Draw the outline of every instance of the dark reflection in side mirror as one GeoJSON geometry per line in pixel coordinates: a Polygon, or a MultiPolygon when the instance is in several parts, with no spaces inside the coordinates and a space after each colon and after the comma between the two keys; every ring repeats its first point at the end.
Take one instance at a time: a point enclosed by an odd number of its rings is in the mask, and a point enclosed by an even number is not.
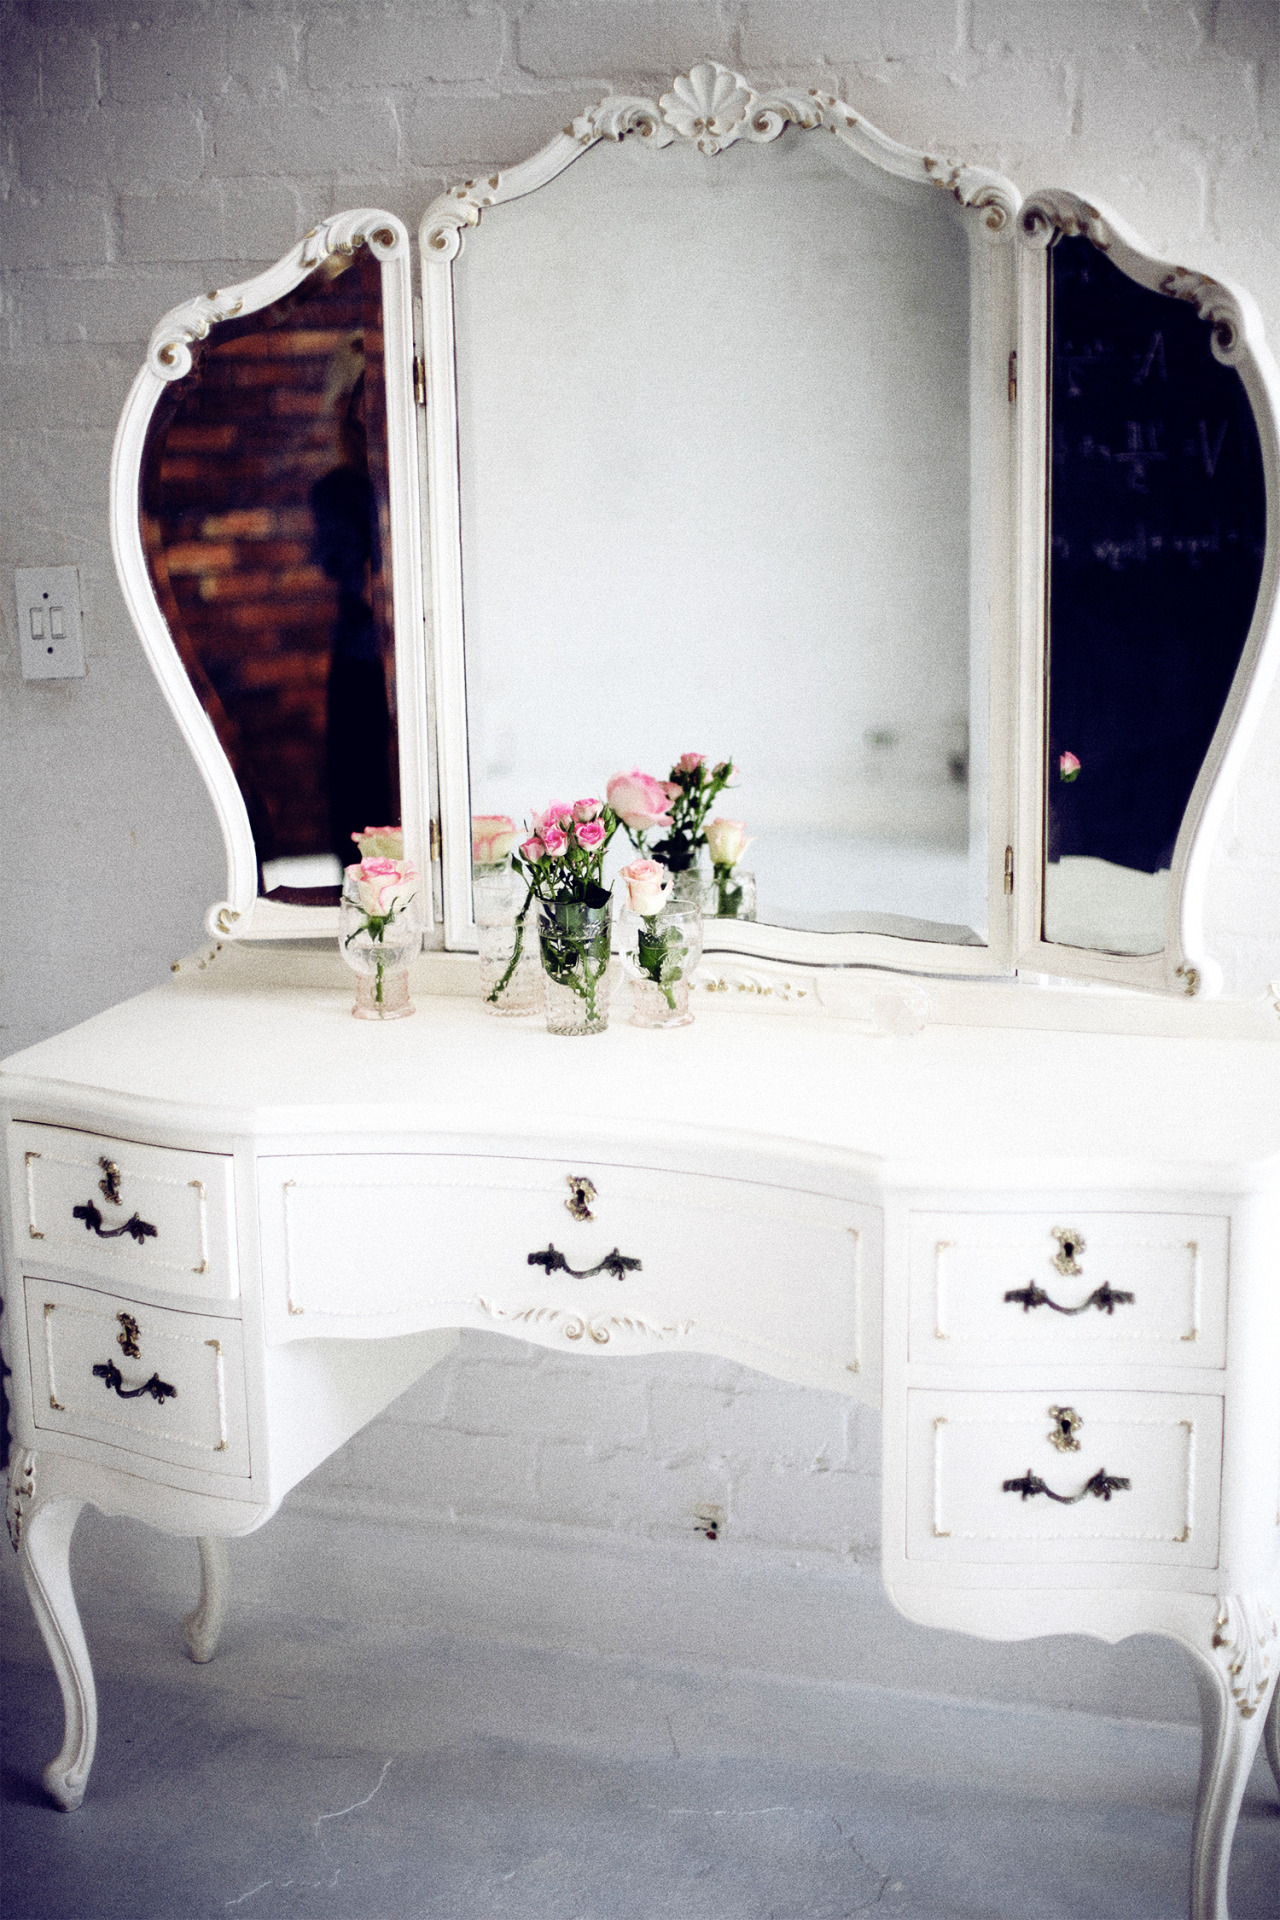
{"type": "Polygon", "coordinates": [[[154,587],[185,667],[237,776],[260,861],[260,889],[273,898],[304,905],[336,902],[342,865],[353,857],[352,832],[400,820],[391,603],[387,437],[380,264],[362,248],[330,259],[289,296],[243,320],[225,323],[196,350],[193,370],[164,396],[153,417],[143,464],[141,532],[154,587]]]}

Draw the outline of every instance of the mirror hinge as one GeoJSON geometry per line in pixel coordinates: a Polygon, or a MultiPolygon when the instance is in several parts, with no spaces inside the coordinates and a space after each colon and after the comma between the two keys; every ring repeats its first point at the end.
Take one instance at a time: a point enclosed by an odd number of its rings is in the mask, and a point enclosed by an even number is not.
{"type": "Polygon", "coordinates": [[[424,409],[426,405],[426,375],[425,362],[422,356],[414,355],[414,395],[416,404],[424,409]]]}
{"type": "Polygon", "coordinates": [[[1012,845],[1007,845],[1005,850],[1003,876],[1003,890],[1006,896],[1013,894],[1014,880],[1013,851],[1012,845]]]}
{"type": "Polygon", "coordinates": [[[429,825],[429,859],[434,864],[440,860],[441,847],[439,825],[435,818],[431,818],[429,825]]]}
{"type": "Polygon", "coordinates": [[[1010,404],[1016,403],[1017,395],[1017,349],[1010,351],[1008,358],[1007,396],[1010,404]]]}

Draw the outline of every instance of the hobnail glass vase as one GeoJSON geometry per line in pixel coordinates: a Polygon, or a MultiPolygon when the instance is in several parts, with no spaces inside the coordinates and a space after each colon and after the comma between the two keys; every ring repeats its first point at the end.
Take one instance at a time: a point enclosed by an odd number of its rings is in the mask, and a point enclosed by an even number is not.
{"type": "Polygon", "coordinates": [[[473,899],[479,942],[482,1006],[487,1013],[498,1016],[528,1016],[538,1013],[542,1004],[541,969],[536,933],[535,910],[525,882],[506,864],[473,867],[473,899]]]}
{"type": "Polygon", "coordinates": [[[700,862],[695,860],[694,864],[685,869],[673,872],[671,900],[673,904],[695,904],[701,907],[706,883],[706,874],[700,862]]]}
{"type": "Polygon", "coordinates": [[[610,946],[610,905],[592,906],[569,900],[539,903],[538,929],[547,1031],[559,1035],[584,1035],[604,1032],[608,1025],[610,946]]]}
{"type": "Polygon", "coordinates": [[[342,959],[358,975],[354,1017],[367,1020],[393,1020],[411,1016],[416,1010],[410,997],[408,967],[421,946],[422,922],[416,898],[398,904],[394,914],[380,921],[370,916],[351,880],[345,881],[340,904],[339,948],[342,959]]]}
{"type": "Polygon", "coordinates": [[[711,879],[705,883],[703,894],[703,911],[707,918],[735,919],[754,922],[756,915],[756,880],[754,872],[738,867],[728,868],[716,868],[711,879]]]}
{"type": "Polygon", "coordinates": [[[680,899],[674,894],[656,915],[643,916],[626,906],[622,911],[624,960],[634,979],[632,1025],[654,1028],[686,1026],[694,1019],[689,1005],[691,977],[701,957],[703,939],[702,916],[698,903],[680,899]]]}

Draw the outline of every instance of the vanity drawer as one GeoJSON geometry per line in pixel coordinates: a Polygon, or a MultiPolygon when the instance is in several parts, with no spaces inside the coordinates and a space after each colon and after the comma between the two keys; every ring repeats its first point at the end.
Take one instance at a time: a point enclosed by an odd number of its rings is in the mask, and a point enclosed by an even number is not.
{"type": "Polygon", "coordinates": [[[163,1292],[223,1300],[239,1297],[233,1234],[232,1162],[228,1156],[157,1147],[69,1129],[16,1122],[10,1129],[9,1149],[18,1259],[73,1269],[119,1286],[138,1285],[163,1292]]]}
{"type": "Polygon", "coordinates": [[[275,1340],[392,1332],[428,1325],[481,1326],[580,1351],[647,1352],[665,1346],[711,1347],[796,1377],[846,1386],[876,1355],[875,1328],[863,1319],[878,1297],[878,1212],[840,1200],[726,1179],[613,1166],[467,1156],[366,1155],[265,1158],[259,1162],[259,1205],[269,1337],[275,1340]],[[585,1207],[576,1207],[574,1181],[581,1176],[594,1190],[585,1207]]]}
{"type": "Polygon", "coordinates": [[[1184,1213],[1081,1213],[1068,1206],[1050,1212],[916,1212],[911,1215],[909,1241],[910,1357],[913,1364],[1022,1364],[1029,1361],[1132,1362],[1219,1369],[1225,1362],[1229,1220],[1224,1216],[1184,1213]]]}
{"type": "Polygon", "coordinates": [[[1016,1393],[912,1392],[908,1394],[908,1558],[1033,1564],[1049,1562],[1135,1562],[1208,1568],[1217,1565],[1223,1401],[1215,1395],[1088,1392],[1066,1386],[1058,1394],[1016,1393]]]}
{"type": "Polygon", "coordinates": [[[79,1436],[158,1460],[210,1472],[247,1475],[250,1467],[241,1327],[239,1321],[153,1306],[87,1288],[29,1277],[24,1281],[35,1429],[79,1436]]]}

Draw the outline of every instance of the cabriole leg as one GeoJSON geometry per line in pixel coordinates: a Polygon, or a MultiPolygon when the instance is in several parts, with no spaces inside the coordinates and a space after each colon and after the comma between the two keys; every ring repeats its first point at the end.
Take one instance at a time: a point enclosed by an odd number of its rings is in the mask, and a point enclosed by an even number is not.
{"type": "Polygon", "coordinates": [[[1212,1656],[1195,1655],[1194,1666],[1201,1703],[1202,1753],[1191,1868],[1190,1920],[1228,1920],[1227,1885],[1231,1846],[1241,1801],[1277,1681],[1270,1656],[1276,1635],[1274,1619],[1267,1604],[1235,1597],[1223,1602],[1212,1641],[1212,1656]]]}
{"type": "Polygon", "coordinates": [[[57,1496],[24,1515],[17,1544],[20,1563],[31,1604],[60,1685],[65,1715],[65,1733],[60,1753],[43,1769],[43,1785],[60,1808],[69,1812],[81,1805],[94,1755],[97,1729],[96,1695],[90,1661],[70,1579],[69,1552],[72,1535],[83,1501],[57,1496]]]}
{"type": "Polygon", "coordinates": [[[1264,1728],[1265,1749],[1278,1790],[1280,1787],[1280,1681],[1278,1681],[1273,1691],[1271,1703],[1264,1728]]]}
{"type": "Polygon", "coordinates": [[[229,1596],[229,1560],[226,1540],[219,1536],[198,1538],[201,1576],[200,1594],[197,1606],[182,1619],[184,1637],[191,1659],[198,1664],[208,1662],[214,1655],[225,1619],[229,1596]]]}

